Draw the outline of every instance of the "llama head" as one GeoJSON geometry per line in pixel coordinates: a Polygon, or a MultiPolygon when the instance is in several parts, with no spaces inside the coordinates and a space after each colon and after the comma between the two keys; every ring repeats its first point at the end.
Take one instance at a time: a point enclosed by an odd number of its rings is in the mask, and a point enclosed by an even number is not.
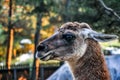
{"type": "Polygon", "coordinates": [[[86,50],[87,46],[87,40],[88,38],[93,40],[96,41],[100,41],[104,42],[105,41],[109,41],[117,38],[117,36],[116,35],[112,35],[99,33],[91,29],[91,27],[86,23],[70,22],[63,24],[57,32],[50,37],[51,38],[46,39],[38,44],[36,56],[37,58],[41,58],[43,60],[55,59],[60,60],[68,60],[72,57],[75,56],[75,58],[79,57],[79,58],[83,56],[86,50]]]}

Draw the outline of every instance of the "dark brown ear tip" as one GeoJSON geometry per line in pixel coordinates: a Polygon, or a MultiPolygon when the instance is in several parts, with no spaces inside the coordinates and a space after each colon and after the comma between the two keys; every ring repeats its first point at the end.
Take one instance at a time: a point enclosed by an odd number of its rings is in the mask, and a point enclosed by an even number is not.
{"type": "Polygon", "coordinates": [[[88,23],[83,22],[79,24],[81,25],[80,26],[83,28],[87,28],[91,29],[91,28],[88,23]]]}

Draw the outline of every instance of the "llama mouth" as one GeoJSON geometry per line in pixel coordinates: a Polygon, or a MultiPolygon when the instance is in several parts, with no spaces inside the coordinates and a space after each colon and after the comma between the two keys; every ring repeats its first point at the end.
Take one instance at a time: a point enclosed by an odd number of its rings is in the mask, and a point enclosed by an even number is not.
{"type": "Polygon", "coordinates": [[[45,58],[45,60],[50,58],[52,56],[53,52],[49,52],[39,58],[42,60],[44,60],[45,58]]]}
{"type": "Polygon", "coordinates": [[[63,57],[62,55],[61,57],[57,55],[54,51],[50,51],[46,53],[43,54],[45,55],[41,55],[44,53],[38,52],[36,54],[36,58],[40,58],[38,59],[45,61],[51,60],[55,60],[64,61],[65,59],[64,55],[63,57]]]}
{"type": "Polygon", "coordinates": [[[39,52],[36,53],[36,58],[40,58],[40,59],[45,61],[50,60],[55,58],[53,57],[59,57],[55,55],[55,52],[51,51],[50,51],[46,53],[43,54],[45,55],[41,55],[44,53],[39,52]]]}

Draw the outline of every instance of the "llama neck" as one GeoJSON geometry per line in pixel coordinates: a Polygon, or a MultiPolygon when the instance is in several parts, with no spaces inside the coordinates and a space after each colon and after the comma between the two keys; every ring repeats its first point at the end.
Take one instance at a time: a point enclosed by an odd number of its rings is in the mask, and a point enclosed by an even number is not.
{"type": "Polygon", "coordinates": [[[74,58],[69,61],[68,62],[72,70],[75,80],[110,80],[109,72],[108,71],[105,61],[104,56],[101,52],[100,46],[97,42],[90,40],[88,42],[88,46],[86,51],[85,53],[80,59],[74,58]]]}

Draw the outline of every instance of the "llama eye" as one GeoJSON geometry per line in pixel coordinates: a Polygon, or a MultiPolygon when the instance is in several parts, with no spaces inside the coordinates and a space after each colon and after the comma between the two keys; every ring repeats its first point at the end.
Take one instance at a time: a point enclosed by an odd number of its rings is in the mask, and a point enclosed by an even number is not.
{"type": "Polygon", "coordinates": [[[75,39],[75,35],[71,33],[65,33],[67,34],[63,34],[62,38],[68,41],[69,42],[73,41],[75,39]]]}

